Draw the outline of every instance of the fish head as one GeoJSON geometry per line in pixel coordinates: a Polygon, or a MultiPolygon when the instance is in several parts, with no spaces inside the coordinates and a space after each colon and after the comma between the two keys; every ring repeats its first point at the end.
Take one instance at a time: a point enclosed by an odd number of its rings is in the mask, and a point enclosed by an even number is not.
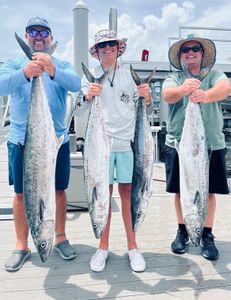
{"type": "Polygon", "coordinates": [[[133,223],[133,229],[136,233],[137,230],[140,226],[144,219],[145,215],[145,211],[141,209],[138,209],[135,213],[132,219],[133,223]]]}
{"type": "MultiPolygon", "coordinates": [[[[89,206],[89,212],[91,220],[93,230],[96,238],[99,239],[106,225],[107,221],[109,205],[109,194],[104,195],[101,190],[100,186],[101,185],[96,183],[93,189],[92,190],[91,198],[91,202],[89,206]],[[108,197],[108,201],[100,201],[100,199],[107,199],[108,197]]],[[[108,192],[108,188],[106,191],[108,192]]]]}
{"type": "Polygon", "coordinates": [[[188,234],[193,245],[197,246],[200,244],[200,240],[203,232],[203,219],[199,216],[192,215],[188,215],[185,219],[185,223],[187,230],[188,234]]]}
{"type": "Polygon", "coordinates": [[[137,231],[143,221],[145,217],[148,205],[148,204],[151,194],[149,187],[150,182],[146,173],[144,170],[144,164],[142,158],[139,163],[139,168],[133,173],[133,178],[131,194],[131,207],[132,223],[132,227],[134,231],[137,231]],[[140,167],[142,165],[143,167],[140,167]]]}
{"type": "Polygon", "coordinates": [[[89,209],[91,220],[92,226],[94,234],[97,239],[100,238],[101,235],[105,227],[107,220],[107,218],[105,214],[107,209],[108,212],[108,208],[105,208],[104,208],[99,205],[94,205],[94,206],[90,211],[89,209]]]}
{"type": "Polygon", "coordinates": [[[42,262],[46,262],[47,259],[51,251],[53,245],[54,227],[54,221],[52,220],[47,220],[45,221],[40,223],[36,231],[37,232],[31,235],[33,235],[33,239],[38,253],[42,261],[42,262]]]}
{"type": "Polygon", "coordinates": [[[147,194],[144,189],[142,192],[138,192],[135,198],[132,195],[132,212],[131,210],[132,216],[132,226],[134,231],[137,231],[138,227],[139,228],[143,221],[145,217],[147,209],[149,198],[148,194],[147,194]]]}
{"type": "Polygon", "coordinates": [[[95,237],[98,239],[99,239],[103,231],[105,226],[101,223],[99,222],[93,222],[92,220],[92,225],[95,237]]]}
{"type": "Polygon", "coordinates": [[[107,217],[106,212],[108,211],[108,207],[103,207],[103,206],[96,203],[93,208],[90,212],[91,219],[93,231],[95,236],[97,239],[100,238],[101,235],[105,227],[107,221],[107,217]]]}

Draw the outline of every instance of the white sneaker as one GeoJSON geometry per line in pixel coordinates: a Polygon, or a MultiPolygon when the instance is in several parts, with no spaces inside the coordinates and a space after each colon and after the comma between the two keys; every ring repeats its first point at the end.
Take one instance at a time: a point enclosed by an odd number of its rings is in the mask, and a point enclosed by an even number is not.
{"type": "Polygon", "coordinates": [[[100,249],[100,247],[92,257],[90,263],[90,269],[95,272],[100,272],[104,270],[107,258],[108,258],[108,250],[100,249]]]}
{"type": "Polygon", "coordinates": [[[128,253],[130,264],[131,269],[136,272],[143,272],[145,270],[146,264],[142,254],[141,253],[138,249],[131,249],[133,250],[128,250],[128,253]]]}

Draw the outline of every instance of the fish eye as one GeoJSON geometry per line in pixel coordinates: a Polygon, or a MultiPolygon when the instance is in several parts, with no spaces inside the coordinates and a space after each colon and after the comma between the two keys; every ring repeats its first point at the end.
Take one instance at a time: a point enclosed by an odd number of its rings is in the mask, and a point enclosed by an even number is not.
{"type": "Polygon", "coordinates": [[[40,245],[40,246],[43,250],[45,248],[47,243],[45,242],[47,241],[42,241],[40,245]]]}
{"type": "Polygon", "coordinates": [[[97,226],[98,228],[97,224],[93,224],[93,226],[96,230],[97,226]]]}
{"type": "Polygon", "coordinates": [[[196,232],[199,236],[201,234],[201,230],[202,229],[198,228],[197,227],[196,232]]]}
{"type": "Polygon", "coordinates": [[[137,218],[139,219],[141,217],[141,213],[137,213],[137,218]]]}

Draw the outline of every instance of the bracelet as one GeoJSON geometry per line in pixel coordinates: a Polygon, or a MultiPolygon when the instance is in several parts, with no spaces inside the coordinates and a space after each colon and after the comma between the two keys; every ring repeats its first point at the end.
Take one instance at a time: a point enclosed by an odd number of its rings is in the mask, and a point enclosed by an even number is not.
{"type": "Polygon", "coordinates": [[[146,106],[147,106],[151,105],[152,101],[152,98],[147,104],[146,102],[146,106]]]}

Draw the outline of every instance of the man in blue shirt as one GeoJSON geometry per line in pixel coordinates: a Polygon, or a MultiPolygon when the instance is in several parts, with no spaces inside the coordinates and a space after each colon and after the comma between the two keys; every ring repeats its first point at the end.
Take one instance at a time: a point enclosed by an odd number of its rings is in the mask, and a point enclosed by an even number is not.
{"type": "Polygon", "coordinates": [[[56,185],[56,219],[55,230],[56,234],[54,250],[59,253],[62,258],[68,260],[76,257],[76,250],[70,245],[65,233],[66,215],[66,195],[65,190],[68,186],[70,171],[70,159],[69,140],[65,122],[66,110],[66,97],[68,91],[77,92],[80,88],[81,82],[70,63],[56,59],[43,51],[52,45],[53,38],[50,26],[46,20],[38,17],[29,19],[26,29],[25,37],[28,44],[36,53],[30,61],[26,56],[6,61],[0,70],[0,95],[11,95],[10,116],[10,126],[8,142],[9,180],[10,185],[14,185],[15,196],[13,206],[14,219],[16,232],[16,248],[5,264],[6,271],[16,271],[20,269],[24,263],[30,256],[31,252],[28,246],[28,226],[25,214],[23,199],[22,158],[18,144],[24,144],[28,114],[31,95],[31,86],[32,78],[38,76],[42,76],[52,116],[57,137],[64,136],[63,143],[59,150],[57,158],[55,179],[56,185]]]}

